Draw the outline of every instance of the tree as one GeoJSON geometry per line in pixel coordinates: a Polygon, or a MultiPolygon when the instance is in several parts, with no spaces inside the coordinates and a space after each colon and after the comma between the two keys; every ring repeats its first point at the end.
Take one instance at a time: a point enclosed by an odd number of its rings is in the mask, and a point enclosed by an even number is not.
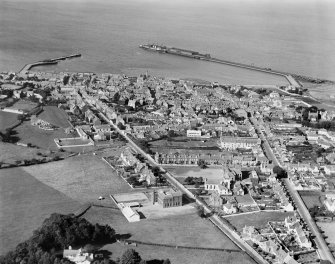
{"type": "Polygon", "coordinates": [[[198,205],[197,211],[198,215],[202,218],[203,218],[207,215],[205,215],[204,207],[200,205],[199,207],[198,205]]]}
{"type": "Polygon", "coordinates": [[[279,179],[287,178],[287,172],[279,166],[274,166],[273,171],[277,176],[278,180],[279,179]]]}
{"type": "Polygon", "coordinates": [[[169,259],[165,259],[163,262],[163,264],[171,264],[171,261],[169,259]]]}
{"type": "Polygon", "coordinates": [[[138,182],[137,178],[135,177],[137,176],[132,176],[128,178],[128,183],[131,185],[136,185],[138,182]]]}
{"type": "Polygon", "coordinates": [[[17,117],[18,120],[20,121],[24,121],[25,120],[25,116],[23,114],[19,114],[17,117]]]}
{"type": "Polygon", "coordinates": [[[83,249],[83,251],[88,253],[92,253],[96,251],[98,247],[91,244],[86,244],[83,249]]]}
{"type": "Polygon", "coordinates": [[[194,184],[194,178],[192,177],[187,177],[184,181],[185,183],[190,185],[193,184],[194,184]]]}
{"type": "Polygon", "coordinates": [[[127,249],[122,255],[120,259],[120,264],[139,264],[141,260],[141,258],[139,254],[133,249],[127,249]]]}
{"type": "Polygon", "coordinates": [[[201,159],[198,161],[198,166],[202,169],[203,169],[207,168],[207,165],[205,161],[201,159]]]}
{"type": "Polygon", "coordinates": [[[169,138],[174,137],[176,136],[176,135],[174,130],[169,130],[168,133],[168,137],[171,137],[169,138]]]}

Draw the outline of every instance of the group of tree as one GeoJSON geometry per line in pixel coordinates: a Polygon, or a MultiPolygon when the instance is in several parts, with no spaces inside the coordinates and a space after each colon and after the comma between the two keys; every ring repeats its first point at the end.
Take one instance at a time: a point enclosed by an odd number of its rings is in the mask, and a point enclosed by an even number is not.
{"type": "Polygon", "coordinates": [[[320,129],[325,129],[335,131],[335,121],[325,121],[315,122],[311,122],[307,120],[303,120],[302,123],[302,125],[306,127],[310,127],[320,129]]]}
{"type": "Polygon", "coordinates": [[[149,263],[156,264],[171,264],[171,262],[169,259],[161,260],[153,260],[147,261],[142,259],[138,252],[137,252],[133,249],[127,249],[122,255],[120,259],[115,262],[118,264],[145,264],[149,263]]]}
{"type": "Polygon", "coordinates": [[[17,136],[17,132],[15,130],[9,129],[7,129],[3,132],[0,131],[0,140],[7,143],[16,143],[21,139],[17,136]]]}
{"type": "Polygon", "coordinates": [[[202,177],[188,177],[184,180],[185,184],[192,185],[200,185],[204,183],[204,181],[202,177]]]}
{"type": "Polygon", "coordinates": [[[25,264],[35,263],[42,264],[63,264],[72,263],[56,253],[69,246],[78,247],[91,243],[96,244],[101,244],[110,243],[115,241],[115,231],[110,226],[106,225],[92,224],[83,218],[78,218],[73,215],[52,214],[49,218],[44,221],[42,227],[34,231],[32,237],[24,242],[19,244],[14,251],[11,251],[5,255],[0,257],[0,264],[12,264],[16,263],[25,264]]]}

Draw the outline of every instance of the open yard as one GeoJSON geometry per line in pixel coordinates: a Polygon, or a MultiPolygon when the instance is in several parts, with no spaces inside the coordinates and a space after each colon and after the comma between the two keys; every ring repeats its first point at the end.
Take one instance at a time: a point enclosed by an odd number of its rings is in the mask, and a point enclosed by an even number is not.
{"type": "Polygon", "coordinates": [[[6,128],[13,126],[14,124],[18,122],[18,115],[13,113],[6,112],[0,111],[0,131],[4,132],[6,128]]]}
{"type": "Polygon", "coordinates": [[[322,194],[321,192],[313,191],[299,191],[299,193],[307,208],[309,208],[309,209],[315,206],[322,206],[321,198],[322,194]]]}
{"type": "Polygon", "coordinates": [[[9,169],[1,169],[0,174],[0,255],[12,249],[19,243],[30,237],[35,229],[41,226],[43,220],[55,212],[67,214],[73,212],[79,208],[80,204],[64,194],[44,184],[20,168],[13,168],[9,169]]]}
{"type": "Polygon", "coordinates": [[[238,229],[236,230],[240,230],[245,226],[253,226],[256,228],[263,227],[270,221],[282,221],[286,218],[285,217],[293,215],[293,212],[264,212],[260,212],[247,214],[230,216],[224,218],[227,220],[235,227],[238,229]]]}
{"type": "Polygon", "coordinates": [[[30,125],[30,121],[25,121],[19,126],[14,129],[17,133],[16,137],[17,135],[20,139],[19,142],[24,143],[30,143],[39,147],[43,149],[56,150],[58,149],[54,141],[54,138],[61,138],[72,137],[72,135],[69,135],[65,134],[64,130],[60,129],[52,131],[48,131],[40,129],[38,127],[30,125]]]}
{"type": "Polygon", "coordinates": [[[75,200],[82,203],[91,202],[95,202],[99,196],[108,196],[112,193],[120,193],[129,191],[131,188],[123,179],[116,174],[112,168],[99,158],[93,155],[80,155],[61,161],[26,167],[22,168],[43,183],[61,192],[75,200]]]}
{"type": "Polygon", "coordinates": [[[39,118],[52,124],[58,127],[65,128],[70,126],[69,121],[68,123],[68,118],[67,114],[64,110],[59,108],[55,106],[47,106],[43,107],[43,112],[38,115],[39,118]]]}

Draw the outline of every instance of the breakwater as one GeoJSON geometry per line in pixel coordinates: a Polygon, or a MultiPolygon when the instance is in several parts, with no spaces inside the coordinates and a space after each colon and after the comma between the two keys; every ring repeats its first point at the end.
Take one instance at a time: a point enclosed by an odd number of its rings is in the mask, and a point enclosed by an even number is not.
{"type": "Polygon", "coordinates": [[[332,83],[332,81],[327,80],[323,80],[311,77],[304,76],[296,74],[279,71],[273,70],[270,68],[265,68],[253,65],[244,64],[242,63],[225,60],[211,57],[210,54],[199,53],[199,52],[186,49],[182,49],[174,47],[169,47],[160,45],[150,44],[146,44],[144,45],[140,45],[140,48],[151,51],[186,57],[195,59],[208,61],[227,65],[240,68],[262,72],[279,76],[284,77],[289,82],[291,86],[298,88],[303,87],[299,81],[317,83],[332,83]]]}
{"type": "Polygon", "coordinates": [[[31,69],[34,67],[48,65],[53,65],[58,64],[59,61],[73,58],[80,57],[81,57],[81,54],[77,53],[78,54],[72,54],[67,56],[57,57],[59,58],[48,59],[41,61],[24,65],[22,69],[17,73],[21,74],[25,74],[31,69]]]}

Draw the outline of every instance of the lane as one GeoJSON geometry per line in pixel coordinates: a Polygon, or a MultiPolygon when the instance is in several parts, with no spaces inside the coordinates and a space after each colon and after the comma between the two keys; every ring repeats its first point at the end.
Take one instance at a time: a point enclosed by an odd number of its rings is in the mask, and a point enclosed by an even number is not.
{"type": "MultiPolygon", "coordinates": [[[[289,179],[284,179],[284,182],[289,192],[297,207],[297,210],[299,214],[304,220],[315,237],[315,241],[318,249],[317,250],[322,260],[328,260],[332,263],[335,263],[335,259],[326,243],[319,230],[314,220],[311,216],[307,208],[304,203],[299,194],[295,189],[292,183],[289,179]]],[[[251,117],[250,119],[263,143],[263,146],[266,152],[267,157],[272,160],[274,164],[280,167],[286,169],[280,162],[274,154],[272,149],[269,144],[267,139],[264,135],[260,128],[255,119],[251,117]]]]}

